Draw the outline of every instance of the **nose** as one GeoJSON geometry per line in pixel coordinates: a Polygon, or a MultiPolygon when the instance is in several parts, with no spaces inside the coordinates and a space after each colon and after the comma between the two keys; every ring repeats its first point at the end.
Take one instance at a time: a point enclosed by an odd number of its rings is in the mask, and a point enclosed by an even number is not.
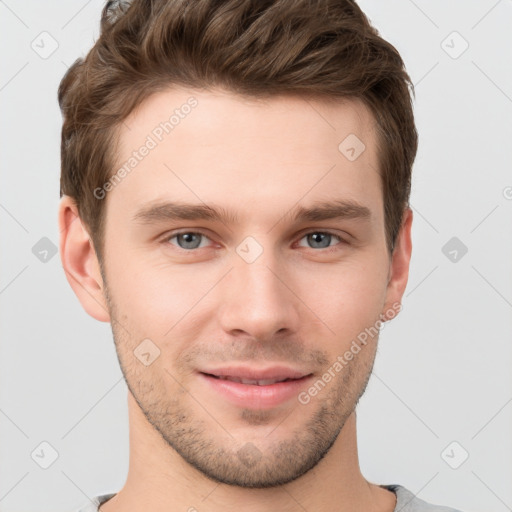
{"type": "Polygon", "coordinates": [[[290,334],[298,332],[300,299],[294,294],[293,276],[286,268],[285,262],[279,261],[270,250],[265,250],[252,264],[235,254],[233,260],[234,267],[222,282],[219,317],[222,329],[229,334],[247,336],[259,341],[265,341],[273,338],[278,335],[290,334]]]}

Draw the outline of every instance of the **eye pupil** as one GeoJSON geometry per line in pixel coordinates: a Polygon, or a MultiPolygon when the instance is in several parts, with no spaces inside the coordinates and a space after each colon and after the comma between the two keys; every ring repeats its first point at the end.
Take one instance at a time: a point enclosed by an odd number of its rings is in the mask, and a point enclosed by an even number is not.
{"type": "Polygon", "coordinates": [[[322,244],[320,248],[324,248],[329,247],[330,243],[331,235],[328,233],[322,233],[319,232],[308,235],[312,241],[314,245],[318,243],[322,244]]]}
{"type": "Polygon", "coordinates": [[[196,243],[200,240],[200,234],[190,233],[182,233],[177,235],[177,238],[178,242],[183,239],[185,246],[184,246],[180,243],[179,242],[180,247],[184,248],[185,249],[194,249],[198,247],[200,243],[196,243]],[[194,238],[196,239],[194,242],[194,238]],[[192,246],[189,245],[191,244],[192,246]]]}

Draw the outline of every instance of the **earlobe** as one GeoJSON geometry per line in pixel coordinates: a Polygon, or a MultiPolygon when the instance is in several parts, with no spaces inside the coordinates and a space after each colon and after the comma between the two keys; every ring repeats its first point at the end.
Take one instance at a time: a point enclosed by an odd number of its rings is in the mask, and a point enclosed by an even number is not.
{"type": "Polygon", "coordinates": [[[382,314],[383,318],[390,320],[397,314],[400,309],[401,300],[407,286],[412,248],[411,230],[413,217],[413,212],[409,207],[404,212],[400,230],[392,256],[389,270],[385,305],[382,314]]]}
{"type": "Polygon", "coordinates": [[[98,321],[111,322],[104,292],[104,285],[94,247],[87,230],[80,219],[76,204],[70,196],[63,196],[59,208],[58,218],[60,234],[60,255],[63,268],[68,281],[86,312],[98,321]]]}

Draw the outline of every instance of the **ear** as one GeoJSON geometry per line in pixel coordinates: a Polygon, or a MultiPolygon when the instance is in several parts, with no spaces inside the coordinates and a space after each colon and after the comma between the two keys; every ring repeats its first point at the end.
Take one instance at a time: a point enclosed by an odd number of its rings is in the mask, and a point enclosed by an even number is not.
{"type": "Polygon", "coordinates": [[[104,285],[100,270],[99,264],[92,241],[79,216],[75,201],[70,196],[63,196],[59,206],[58,219],[60,234],[60,254],[62,265],[68,281],[83,307],[88,314],[99,321],[110,322],[110,318],[104,291],[104,285]]]}
{"type": "Polygon", "coordinates": [[[404,212],[401,226],[391,258],[388,276],[388,281],[386,293],[386,299],[382,316],[383,321],[389,320],[398,314],[401,304],[401,300],[408,282],[409,270],[412,248],[411,231],[413,216],[412,210],[408,207],[404,212]]]}

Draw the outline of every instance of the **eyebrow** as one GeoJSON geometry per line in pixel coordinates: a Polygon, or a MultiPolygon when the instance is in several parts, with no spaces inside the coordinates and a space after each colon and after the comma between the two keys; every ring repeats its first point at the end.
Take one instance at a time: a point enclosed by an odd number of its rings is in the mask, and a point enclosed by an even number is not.
{"type": "MultiPolygon", "coordinates": [[[[190,221],[207,220],[224,224],[235,224],[239,222],[239,218],[235,213],[217,205],[195,204],[165,201],[156,204],[152,203],[144,206],[134,214],[133,221],[142,224],[154,224],[167,221],[186,220],[190,221]]],[[[337,200],[331,201],[318,202],[309,207],[298,206],[286,213],[279,221],[290,220],[298,223],[308,221],[313,222],[334,219],[353,219],[370,220],[372,216],[370,208],[352,200],[337,200]]]]}

